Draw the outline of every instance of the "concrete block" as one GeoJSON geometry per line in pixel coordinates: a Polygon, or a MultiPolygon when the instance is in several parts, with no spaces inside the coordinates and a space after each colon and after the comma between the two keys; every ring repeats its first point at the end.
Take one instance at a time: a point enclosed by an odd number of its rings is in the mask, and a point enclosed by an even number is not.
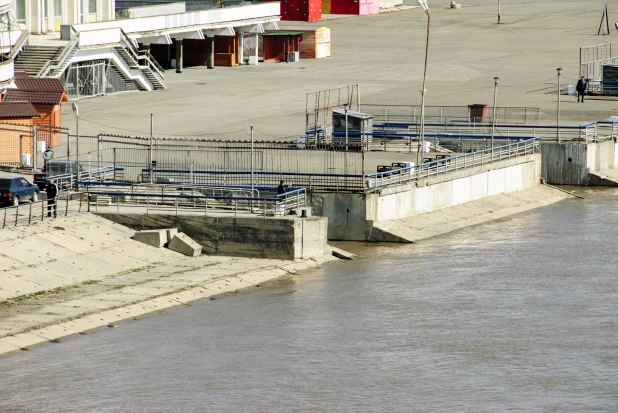
{"type": "Polygon", "coordinates": [[[163,229],[164,230],[154,230],[140,231],[136,232],[133,238],[135,240],[155,247],[160,248],[164,246],[167,242],[167,230],[163,229]]]}
{"type": "Polygon", "coordinates": [[[169,243],[168,248],[172,250],[191,257],[200,256],[202,249],[201,245],[194,241],[185,234],[180,232],[179,234],[175,235],[169,243]]]}
{"type": "Polygon", "coordinates": [[[166,230],[167,236],[167,243],[168,243],[172,240],[174,236],[178,234],[179,232],[177,228],[171,228],[166,230]]]}

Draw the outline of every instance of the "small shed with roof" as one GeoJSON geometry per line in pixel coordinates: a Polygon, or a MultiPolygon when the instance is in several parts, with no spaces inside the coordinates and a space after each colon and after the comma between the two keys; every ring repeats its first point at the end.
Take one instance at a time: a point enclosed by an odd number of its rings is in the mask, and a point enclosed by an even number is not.
{"type": "Polygon", "coordinates": [[[320,58],[329,57],[331,54],[331,30],[329,27],[299,22],[281,22],[278,24],[280,30],[292,31],[298,31],[302,33],[299,44],[299,48],[300,58],[320,58]]]}
{"type": "Polygon", "coordinates": [[[31,126],[41,117],[36,109],[30,102],[10,102],[2,101],[0,104],[0,163],[13,164],[20,163],[20,155],[32,156],[32,133],[23,133],[29,128],[21,128],[9,125],[2,125],[3,123],[12,124],[19,124],[31,126]]]}
{"type": "Polygon", "coordinates": [[[274,31],[270,32],[262,33],[262,54],[264,62],[296,62],[299,57],[299,42],[303,32],[297,31],[274,31]]]}
{"type": "Polygon", "coordinates": [[[9,102],[22,102],[24,101],[32,103],[39,113],[40,117],[33,125],[48,126],[54,128],[60,128],[62,125],[62,116],[61,103],[69,101],[63,86],[59,79],[51,78],[34,78],[30,77],[24,72],[20,72],[15,75],[16,89],[7,89],[3,100],[9,102]]]}

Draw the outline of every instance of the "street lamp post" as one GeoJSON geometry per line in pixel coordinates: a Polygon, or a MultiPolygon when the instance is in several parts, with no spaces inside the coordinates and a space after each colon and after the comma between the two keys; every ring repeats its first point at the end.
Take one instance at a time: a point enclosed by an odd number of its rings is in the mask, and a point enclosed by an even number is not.
{"type": "Polygon", "coordinates": [[[345,150],[348,151],[348,108],[349,104],[345,103],[347,104],[343,104],[345,116],[345,150]]]}
{"type": "MultiPolygon", "coordinates": [[[[74,114],[76,117],[76,164],[77,176],[77,180],[79,183],[81,176],[80,172],[79,155],[79,111],[78,106],[76,103],[72,103],[72,110],[74,114]]],[[[76,190],[77,188],[77,183],[76,185],[76,190]]]]}
{"type": "Polygon", "coordinates": [[[497,89],[499,77],[494,77],[494,90],[493,107],[492,124],[491,143],[491,147],[494,148],[495,122],[496,124],[496,109],[497,89]]]}
{"type": "Polygon", "coordinates": [[[421,100],[420,129],[419,138],[419,142],[417,156],[417,165],[420,165],[421,161],[421,154],[422,148],[424,141],[424,109],[426,89],[427,64],[428,60],[428,52],[430,29],[430,16],[429,9],[427,4],[427,0],[417,0],[421,8],[423,9],[427,16],[427,32],[426,41],[425,62],[424,67],[423,86],[421,92],[422,95],[421,100]]]}
{"type": "Polygon", "coordinates": [[[557,142],[560,143],[560,79],[562,68],[557,68],[558,85],[557,104],[557,121],[556,125],[557,129],[557,142]]]}
{"type": "Polygon", "coordinates": [[[154,184],[153,171],[153,118],[153,114],[150,114],[150,132],[149,139],[148,160],[149,178],[150,184],[154,184]]]}
{"type": "MultiPolygon", "coordinates": [[[[253,199],[254,197],[254,143],[254,132],[253,134],[254,125],[252,124],[250,125],[251,151],[251,158],[250,162],[251,168],[251,198],[253,199]]],[[[251,210],[253,213],[253,200],[251,202],[251,210]]]]}

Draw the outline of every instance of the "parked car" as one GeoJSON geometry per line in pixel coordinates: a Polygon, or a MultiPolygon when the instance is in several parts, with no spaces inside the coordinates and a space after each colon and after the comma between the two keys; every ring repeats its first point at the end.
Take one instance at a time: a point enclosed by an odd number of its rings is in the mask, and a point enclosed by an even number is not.
{"type": "MultiPolygon", "coordinates": [[[[55,161],[51,160],[46,162],[41,173],[34,174],[34,178],[33,182],[42,190],[44,190],[51,177],[55,177],[64,176],[69,177],[72,175],[77,175],[77,169],[79,165],[80,172],[84,172],[83,166],[75,161],[55,161]]],[[[60,189],[68,189],[59,185],[60,189]]]]}
{"type": "Polygon", "coordinates": [[[5,204],[7,203],[13,206],[18,206],[21,201],[28,200],[32,202],[38,201],[40,193],[39,187],[30,183],[23,177],[10,177],[8,178],[0,178],[0,202],[5,204]]]}

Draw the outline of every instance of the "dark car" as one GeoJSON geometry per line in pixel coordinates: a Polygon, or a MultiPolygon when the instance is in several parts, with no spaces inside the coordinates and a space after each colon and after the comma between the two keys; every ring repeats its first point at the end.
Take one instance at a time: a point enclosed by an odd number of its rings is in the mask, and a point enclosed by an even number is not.
{"type": "Polygon", "coordinates": [[[80,172],[84,172],[83,166],[75,161],[47,161],[41,173],[34,174],[33,182],[42,190],[44,190],[51,177],[69,177],[72,175],[77,176],[77,169],[79,165],[80,172]]]}
{"type": "Polygon", "coordinates": [[[0,178],[0,202],[14,206],[18,206],[20,201],[29,200],[32,202],[38,201],[40,192],[39,187],[30,183],[22,177],[13,177],[11,178],[0,178]]]}

